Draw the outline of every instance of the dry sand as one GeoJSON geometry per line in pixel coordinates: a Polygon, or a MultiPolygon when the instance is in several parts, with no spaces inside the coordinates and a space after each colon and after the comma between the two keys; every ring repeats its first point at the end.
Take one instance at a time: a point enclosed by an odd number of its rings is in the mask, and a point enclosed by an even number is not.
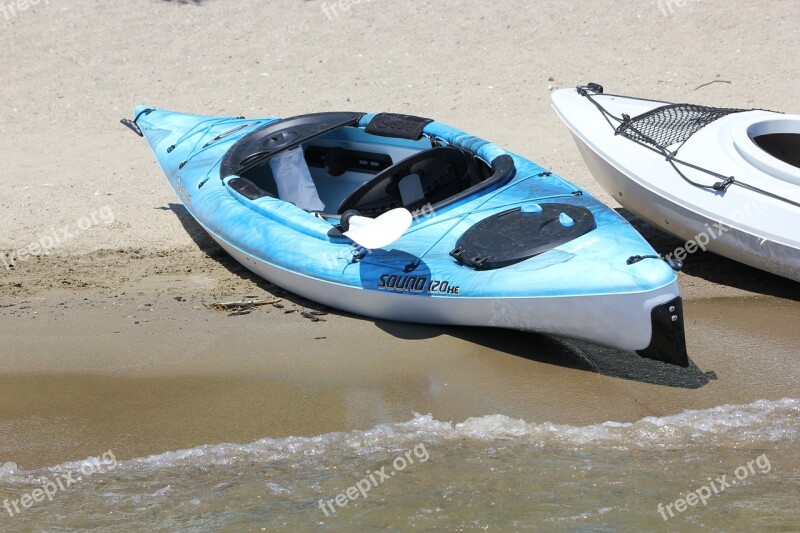
{"type": "MultiPolygon", "coordinates": [[[[332,14],[332,2],[289,0],[112,2],[51,0],[0,17],[5,78],[0,90],[0,131],[3,135],[0,252],[7,254],[67,229],[72,237],[51,249],[50,255],[20,261],[10,272],[0,263],[0,458],[33,468],[112,449],[122,458],[222,441],[244,442],[267,436],[314,434],[409,419],[413,410],[447,421],[492,413],[567,423],[636,419],[714,405],[800,395],[797,362],[800,286],[709,254],[691,256],[679,281],[687,299],[687,336],[695,368],[681,371],[582,344],[565,344],[540,336],[374,322],[331,312],[319,323],[287,310],[317,307],[248,275],[207,238],[177,202],[145,144],[118,123],[138,102],[188,112],[249,116],[290,115],[323,110],[395,111],[429,116],[464,129],[540,163],[616,206],[591,178],[569,136],[549,106],[549,89],[597,81],[610,91],[721,106],[760,107],[798,113],[796,32],[800,17],[794,1],[590,2],[361,2],[332,14]],[[203,305],[250,295],[284,297],[284,308],[269,307],[245,316],[229,317],[203,305]]],[[[636,225],[663,252],[677,243],[636,221],[636,225]]]]}

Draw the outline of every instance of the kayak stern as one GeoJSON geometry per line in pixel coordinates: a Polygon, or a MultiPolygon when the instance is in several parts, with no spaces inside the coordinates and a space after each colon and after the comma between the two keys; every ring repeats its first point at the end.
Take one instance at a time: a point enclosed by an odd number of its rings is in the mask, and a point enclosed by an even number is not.
{"type": "Polygon", "coordinates": [[[646,348],[635,352],[640,356],[684,367],[689,365],[688,355],[686,345],[683,312],[682,300],[680,296],[670,301],[656,306],[651,310],[651,320],[652,328],[650,345],[646,348]]]}

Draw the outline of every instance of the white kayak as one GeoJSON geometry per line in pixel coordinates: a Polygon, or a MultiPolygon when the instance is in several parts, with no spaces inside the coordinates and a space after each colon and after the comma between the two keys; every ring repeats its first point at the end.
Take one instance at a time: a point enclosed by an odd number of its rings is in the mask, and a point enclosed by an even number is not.
{"type": "Polygon", "coordinates": [[[570,129],[582,155],[594,177],[622,206],[651,224],[687,242],[669,255],[680,262],[698,250],[707,250],[757,268],[800,282],[800,116],[761,110],[722,109],[686,104],[677,104],[603,93],[601,85],[591,84],[581,87],[554,91],[551,102],[559,117],[570,129]]]}

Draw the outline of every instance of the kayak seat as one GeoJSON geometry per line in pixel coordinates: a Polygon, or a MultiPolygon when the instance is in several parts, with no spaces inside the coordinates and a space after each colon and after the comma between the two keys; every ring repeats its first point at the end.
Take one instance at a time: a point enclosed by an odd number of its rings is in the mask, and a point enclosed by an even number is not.
{"type": "Polygon", "coordinates": [[[340,214],[351,209],[356,209],[368,216],[375,216],[397,207],[404,207],[410,210],[418,208],[428,203],[434,204],[452,196],[468,188],[481,180],[472,155],[456,147],[448,146],[431,148],[413,155],[380,172],[357,188],[341,202],[337,210],[340,214]]]}

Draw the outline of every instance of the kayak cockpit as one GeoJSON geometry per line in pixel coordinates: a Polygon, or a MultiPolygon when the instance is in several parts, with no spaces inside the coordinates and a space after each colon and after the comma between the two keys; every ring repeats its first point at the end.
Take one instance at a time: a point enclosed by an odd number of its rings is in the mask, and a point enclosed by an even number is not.
{"type": "Polygon", "coordinates": [[[375,217],[399,207],[418,212],[439,209],[463,199],[507,183],[514,175],[514,163],[509,155],[500,155],[490,164],[471,152],[422,133],[422,127],[431,121],[410,116],[404,131],[371,133],[370,122],[365,128],[358,124],[363,115],[356,113],[322,113],[286,119],[269,124],[242,138],[229,149],[221,164],[221,177],[238,176],[227,183],[248,200],[270,195],[291,202],[308,211],[321,212],[324,216],[336,217],[349,210],[357,210],[364,216],[375,217]],[[287,161],[278,165],[278,158],[287,161]]]}

